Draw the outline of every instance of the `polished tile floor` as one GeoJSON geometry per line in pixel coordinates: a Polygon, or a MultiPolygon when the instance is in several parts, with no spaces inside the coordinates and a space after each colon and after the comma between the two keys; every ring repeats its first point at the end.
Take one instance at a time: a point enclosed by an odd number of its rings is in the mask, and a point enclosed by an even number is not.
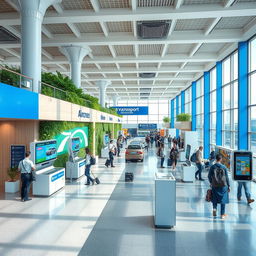
{"type": "MultiPolygon", "coordinates": [[[[93,256],[126,256],[130,255],[151,256],[179,255],[198,256],[204,255],[247,256],[256,256],[256,205],[247,206],[245,201],[237,203],[235,195],[236,185],[233,181],[230,197],[230,203],[227,207],[228,218],[224,221],[219,218],[213,219],[211,215],[212,205],[204,201],[205,192],[208,187],[208,182],[185,183],[177,182],[177,226],[171,230],[163,230],[155,229],[153,225],[153,207],[152,202],[154,185],[153,180],[154,174],[157,170],[166,172],[170,169],[157,169],[157,160],[154,150],[150,150],[143,163],[124,163],[124,160],[119,158],[115,169],[105,168],[102,161],[95,171],[100,178],[102,184],[89,187],[84,186],[84,178],[71,184],[67,183],[64,189],[49,198],[35,198],[31,201],[24,203],[20,202],[18,196],[3,195],[0,201],[0,255],[72,255],[93,256]],[[133,183],[124,183],[124,170],[134,172],[135,178],[133,183]]],[[[253,194],[256,198],[256,184],[252,184],[253,194]]],[[[178,181],[180,177],[179,169],[175,174],[178,181]]]]}

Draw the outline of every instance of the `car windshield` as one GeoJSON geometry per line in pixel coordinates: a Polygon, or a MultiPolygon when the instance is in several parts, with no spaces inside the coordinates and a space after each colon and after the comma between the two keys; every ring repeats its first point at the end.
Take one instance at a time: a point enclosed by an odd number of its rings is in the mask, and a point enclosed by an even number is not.
{"type": "Polygon", "coordinates": [[[141,146],[139,145],[130,145],[129,144],[128,149],[141,149],[141,146]]]}

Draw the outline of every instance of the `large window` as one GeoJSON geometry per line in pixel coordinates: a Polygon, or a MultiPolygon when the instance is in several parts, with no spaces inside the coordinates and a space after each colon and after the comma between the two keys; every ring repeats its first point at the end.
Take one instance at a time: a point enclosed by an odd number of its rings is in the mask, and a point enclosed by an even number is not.
{"type": "Polygon", "coordinates": [[[203,77],[196,82],[196,129],[198,132],[199,145],[203,145],[203,131],[204,113],[204,82],[203,77]]]}
{"type": "Polygon", "coordinates": [[[192,100],[192,88],[191,86],[185,90],[185,113],[189,113],[191,116],[192,112],[192,102],[191,104],[192,100]]]}
{"type": "Polygon", "coordinates": [[[136,101],[128,100],[123,100],[118,102],[118,106],[148,106],[149,108],[149,115],[145,115],[123,116],[123,123],[127,124],[148,123],[158,123],[162,124],[163,122],[163,118],[166,116],[170,116],[169,110],[170,108],[169,104],[169,100],[142,100],[136,101]]]}
{"type": "Polygon", "coordinates": [[[215,145],[216,143],[216,98],[216,68],[213,68],[210,72],[210,141],[211,145],[215,145]]]}
{"type": "Polygon", "coordinates": [[[249,128],[249,146],[252,151],[256,154],[256,37],[254,37],[249,43],[249,77],[248,75],[249,83],[249,121],[250,119],[249,128]]]}
{"type": "Polygon", "coordinates": [[[223,145],[230,148],[237,149],[238,145],[238,53],[236,52],[230,56],[223,61],[222,68],[223,72],[222,77],[223,84],[222,85],[222,91],[223,99],[222,97],[223,122],[222,133],[223,141],[223,145]]]}

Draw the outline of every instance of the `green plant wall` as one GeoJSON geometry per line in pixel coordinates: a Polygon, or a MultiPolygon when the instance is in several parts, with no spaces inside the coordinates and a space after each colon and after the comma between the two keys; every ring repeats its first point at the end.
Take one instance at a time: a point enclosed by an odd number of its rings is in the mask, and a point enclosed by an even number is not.
{"type": "MultiPolygon", "coordinates": [[[[74,122],[60,121],[40,121],[39,126],[39,140],[48,140],[53,138],[57,135],[64,131],[79,127],[88,127],[89,132],[88,141],[89,146],[90,150],[93,150],[93,128],[91,123],[74,122]]],[[[55,160],[54,166],[59,167],[65,167],[65,165],[68,160],[68,154],[66,153],[58,156],[56,162],[55,160]]],[[[85,149],[81,148],[79,152],[78,156],[82,158],[85,154],[85,149]]]]}

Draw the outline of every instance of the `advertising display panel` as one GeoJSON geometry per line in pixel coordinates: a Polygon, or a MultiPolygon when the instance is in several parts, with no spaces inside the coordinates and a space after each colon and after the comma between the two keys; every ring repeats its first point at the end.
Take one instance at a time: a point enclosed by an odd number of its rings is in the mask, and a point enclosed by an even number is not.
{"type": "Polygon", "coordinates": [[[252,168],[252,152],[246,151],[234,151],[233,160],[233,176],[234,180],[247,181],[253,180],[252,179],[252,168]]]}
{"type": "Polygon", "coordinates": [[[57,141],[55,140],[49,140],[51,141],[47,141],[36,143],[35,146],[35,162],[36,164],[40,164],[46,162],[54,160],[57,158],[57,141]]]}
{"type": "Polygon", "coordinates": [[[78,137],[74,137],[76,138],[72,138],[72,150],[74,153],[79,151],[80,147],[80,138],[78,137]]]}

